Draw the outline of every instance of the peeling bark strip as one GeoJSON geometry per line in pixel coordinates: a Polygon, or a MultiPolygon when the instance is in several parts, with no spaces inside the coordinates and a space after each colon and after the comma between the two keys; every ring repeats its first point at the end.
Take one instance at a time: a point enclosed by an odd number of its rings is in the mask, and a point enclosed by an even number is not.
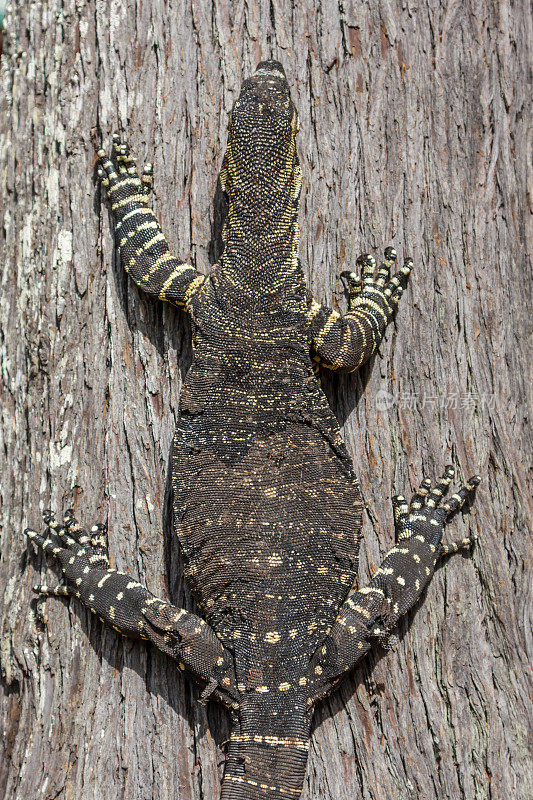
{"type": "Polygon", "coordinates": [[[0,168],[3,205],[1,323],[2,400],[1,661],[2,677],[0,795],[9,798],[209,799],[218,797],[221,750],[230,733],[224,712],[197,704],[198,694],[167,659],[142,643],[130,643],[104,627],[73,600],[34,605],[31,584],[53,580],[44,560],[25,547],[21,530],[38,524],[41,509],[75,507],[83,522],[109,521],[112,563],[189,609],[178,549],[170,534],[168,462],[182,372],[191,360],[185,315],[141,297],[115,262],[108,218],[93,187],[91,128],[126,130],[139,159],[155,163],[156,214],[177,252],[199,268],[220,254],[220,202],[213,203],[231,106],[244,76],[265,56],[283,60],[302,124],[297,142],[304,180],[300,256],[315,296],[344,311],[339,270],[352,268],[360,251],[379,251],[389,242],[421,266],[404,299],[404,308],[371,367],[351,378],[330,377],[327,386],[368,505],[360,580],[364,582],[393,542],[388,496],[450,461],[485,477],[472,513],[454,524],[456,536],[479,532],[482,542],[462,565],[455,560],[438,571],[419,610],[401,624],[397,651],[368,659],[316,714],[304,798],[526,798],[533,790],[526,746],[530,593],[525,565],[530,554],[531,486],[530,322],[531,292],[526,230],[526,6],[450,4],[400,8],[393,3],[212,3],[13,2],[4,35],[0,168]]]}

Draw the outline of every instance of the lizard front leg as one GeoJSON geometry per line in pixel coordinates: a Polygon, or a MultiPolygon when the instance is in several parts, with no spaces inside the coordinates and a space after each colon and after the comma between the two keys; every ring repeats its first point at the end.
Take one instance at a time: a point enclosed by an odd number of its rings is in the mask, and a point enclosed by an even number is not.
{"type": "Polygon", "coordinates": [[[114,220],[117,243],[123,267],[142,290],[154,297],[184,306],[205,280],[205,276],[200,274],[192,265],[181,261],[173,256],[155,214],[148,204],[152,185],[152,164],[147,164],[140,179],[138,175],[137,168],[127,145],[115,134],[113,138],[112,158],[107,157],[105,150],[99,150],[97,174],[110,202],[114,220]]]}
{"type": "Polygon", "coordinates": [[[454,475],[454,468],[447,467],[445,473],[430,492],[431,482],[426,478],[408,505],[402,495],[394,496],[393,501],[397,543],[388,553],[368,586],[351,593],[342,607],[329,635],[315,654],[310,665],[310,705],[327,696],[343,677],[366,653],[376,640],[390,647],[391,633],[400,617],[413,607],[432,577],[436,564],[442,556],[470,546],[474,539],[465,538],[447,545],[442,543],[444,526],[450,516],[460,509],[479,483],[480,477],[474,476],[444,503],[443,498],[454,475]]]}
{"type": "Polygon", "coordinates": [[[390,272],[397,258],[395,250],[389,246],[385,251],[384,260],[375,276],[376,261],[369,255],[361,256],[357,262],[362,271],[360,279],[354,272],[343,272],[340,276],[347,279],[349,288],[349,310],[343,315],[310,299],[307,315],[309,323],[311,346],[318,355],[321,363],[327,368],[338,371],[355,371],[375,352],[383,338],[387,326],[402,295],[413,265],[412,259],[407,259],[401,269],[390,279],[390,272]]]}
{"type": "Polygon", "coordinates": [[[42,596],[52,595],[77,598],[104,622],[126,637],[147,640],[177,661],[179,668],[206,685],[203,698],[213,696],[231,708],[236,708],[237,695],[232,657],[209,626],[198,616],[152,595],[144,586],[129,576],[110,567],[104,526],[94,526],[88,535],[80,526],[70,512],[66,514],[62,525],[57,523],[52,512],[46,511],[43,516],[47,529],[45,536],[27,528],[25,533],[31,540],[56,560],[64,576],[64,582],[56,587],[38,586],[33,588],[42,596]]]}

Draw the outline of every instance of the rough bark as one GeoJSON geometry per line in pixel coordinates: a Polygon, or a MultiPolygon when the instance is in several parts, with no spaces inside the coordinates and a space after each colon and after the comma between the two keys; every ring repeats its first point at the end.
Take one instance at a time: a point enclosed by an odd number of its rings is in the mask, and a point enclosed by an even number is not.
{"type": "Polygon", "coordinates": [[[402,623],[397,651],[372,655],[317,712],[304,798],[386,800],[453,798],[505,800],[533,796],[533,781],[527,751],[531,592],[528,571],[531,517],[531,289],[526,232],[527,4],[503,2],[287,2],[260,0],[137,3],[132,0],[17,0],[7,15],[4,41],[0,168],[3,206],[0,340],[2,377],[1,670],[0,796],[8,798],[215,800],[228,725],[223,710],[197,705],[198,692],[156,651],[121,639],[73,601],[51,600],[36,606],[30,587],[47,573],[46,561],[24,543],[24,526],[39,526],[41,509],[74,506],[85,523],[108,520],[114,563],[190,608],[169,515],[169,456],[182,373],[191,359],[186,316],[143,298],[117,265],[107,215],[92,180],[91,128],[126,131],[140,159],[155,162],[155,206],[176,253],[206,271],[220,250],[220,205],[215,195],[229,112],[242,80],[260,59],[273,56],[284,62],[302,123],[298,142],[304,177],[301,256],[316,296],[344,308],[338,275],[362,251],[380,251],[389,242],[415,258],[416,272],[378,357],[357,376],[326,378],[327,393],[341,420],[368,507],[360,573],[364,580],[392,543],[390,496],[454,461],[466,476],[478,471],[485,477],[470,515],[457,518],[449,534],[478,531],[481,541],[470,557],[455,557],[439,570],[417,610],[402,623]]]}

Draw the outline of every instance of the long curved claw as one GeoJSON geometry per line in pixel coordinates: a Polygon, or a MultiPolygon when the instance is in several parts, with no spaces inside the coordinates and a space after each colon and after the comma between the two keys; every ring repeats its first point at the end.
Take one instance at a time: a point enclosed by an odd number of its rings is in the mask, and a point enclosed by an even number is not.
{"type": "Polygon", "coordinates": [[[384,260],[379,269],[377,274],[376,285],[381,288],[385,286],[390,276],[390,272],[397,259],[397,254],[394,248],[388,245],[384,252],[384,260]]]}
{"type": "Polygon", "coordinates": [[[444,474],[434,487],[430,492],[426,500],[426,505],[429,507],[436,507],[440,502],[448,490],[451,482],[455,474],[455,470],[453,466],[450,465],[446,467],[444,474]]]}
{"type": "Polygon", "coordinates": [[[149,197],[152,191],[153,183],[153,165],[149,162],[143,167],[143,172],[141,178],[141,182],[143,185],[144,192],[147,197],[149,197]]]}
{"type": "Polygon", "coordinates": [[[52,556],[56,556],[64,550],[61,542],[58,536],[53,533],[49,533],[46,537],[27,527],[24,532],[27,537],[41,548],[45,552],[52,556]]]}
{"type": "Polygon", "coordinates": [[[469,548],[477,542],[479,536],[475,535],[474,536],[461,538],[453,541],[447,544],[441,544],[441,549],[439,555],[439,559],[449,554],[454,554],[469,548]]]}
{"type": "Polygon", "coordinates": [[[403,495],[396,495],[392,497],[393,510],[395,525],[398,526],[403,520],[407,518],[409,512],[409,508],[403,495]]]}
{"type": "Polygon", "coordinates": [[[401,268],[390,280],[383,290],[385,297],[387,297],[390,303],[396,305],[401,297],[406,287],[408,280],[413,268],[413,260],[410,258],[406,258],[404,264],[401,268]]]}
{"type": "Polygon", "coordinates": [[[376,262],[374,258],[371,254],[365,254],[359,258],[362,269],[362,277],[363,289],[369,286],[374,283],[374,275],[376,266],[376,262]]]}
{"type": "Polygon", "coordinates": [[[349,270],[345,270],[340,273],[340,276],[346,283],[348,291],[348,304],[349,310],[353,310],[356,300],[362,289],[361,277],[354,272],[349,270]]]}
{"type": "Polygon", "coordinates": [[[86,545],[90,542],[90,538],[74,516],[74,512],[73,509],[69,509],[65,512],[64,519],[64,524],[70,539],[71,544],[73,540],[82,546],[86,545]]]}
{"type": "Polygon", "coordinates": [[[478,475],[474,475],[468,480],[466,484],[450,497],[445,503],[441,505],[439,510],[444,513],[443,514],[444,521],[450,518],[449,517],[462,508],[464,504],[469,497],[475,490],[481,481],[481,477],[478,475]]]}

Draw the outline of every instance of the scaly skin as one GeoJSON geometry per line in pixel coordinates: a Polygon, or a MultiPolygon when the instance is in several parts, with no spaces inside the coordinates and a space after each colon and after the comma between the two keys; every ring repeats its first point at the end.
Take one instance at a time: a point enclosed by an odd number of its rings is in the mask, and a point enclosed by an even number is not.
{"type": "MultiPolygon", "coordinates": [[[[41,594],[73,595],[123,635],[151,640],[203,686],[203,698],[218,699],[232,710],[234,723],[222,789],[222,800],[264,800],[299,796],[304,779],[313,708],[366,653],[374,640],[388,641],[398,618],[412,607],[428,583],[440,556],[452,549],[442,544],[444,522],[461,506],[480,479],[475,476],[446,503],[441,500],[454,472],[451,467],[429,494],[426,481],[408,506],[400,496],[394,500],[398,540],[367,587],[356,589],[362,505],[358,484],[337,422],[311,370],[310,348],[327,368],[355,371],[377,350],[413,267],[410,258],[391,279],[396,253],[389,247],[376,275],[372,256],[360,258],[361,274],[343,273],[349,284],[349,309],[343,316],[311,299],[297,256],[299,233],[296,219],[301,181],[295,138],[299,124],[281,64],[265,61],[244,85],[233,110],[221,180],[229,205],[222,257],[207,277],[172,255],[149,203],[152,172],[149,164],[140,180],[128,147],[115,136],[112,157],[98,152],[98,175],[110,201],[122,264],[136,284],[151,296],[184,307],[192,319],[194,359],[181,395],[181,411],[173,448],[174,525],[186,559],[185,575],[204,619],[152,596],[141,584],[110,568],[103,532],[96,527],[87,535],[69,513],[61,526],[48,512],[46,536],[28,530],[28,536],[57,560],[65,579],[60,588],[37,587],[41,594]]],[[[467,538],[453,548],[471,545],[467,538]]]]}

